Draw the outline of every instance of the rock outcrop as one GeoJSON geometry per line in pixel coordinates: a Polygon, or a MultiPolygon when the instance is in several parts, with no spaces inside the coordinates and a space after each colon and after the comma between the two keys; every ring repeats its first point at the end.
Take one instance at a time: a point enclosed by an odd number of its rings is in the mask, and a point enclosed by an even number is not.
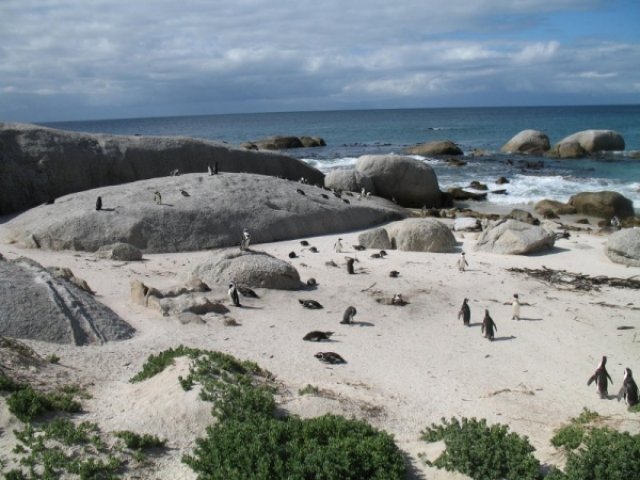
{"type": "Polygon", "coordinates": [[[617,192],[609,191],[603,191],[599,192],[584,192],[571,196],[568,203],[576,209],[577,213],[609,219],[616,215],[620,219],[624,219],[628,217],[633,217],[635,214],[632,201],[617,192]]]}
{"type": "Polygon", "coordinates": [[[549,138],[544,132],[528,129],[520,132],[513,137],[501,148],[501,152],[506,153],[511,153],[532,154],[539,155],[549,150],[550,146],[549,138]]]}
{"type": "MultiPolygon", "coordinates": [[[[437,220],[430,218],[411,218],[400,221],[391,223],[383,227],[387,234],[391,244],[392,248],[405,251],[414,251],[440,253],[447,253],[455,251],[457,243],[449,228],[443,223],[437,220]]],[[[358,238],[361,243],[367,239],[363,236],[366,232],[358,238]]]]}
{"type": "Polygon", "coordinates": [[[577,213],[576,208],[571,205],[567,204],[561,202],[548,199],[543,199],[535,204],[534,210],[541,215],[546,215],[549,211],[557,215],[569,215],[577,213]]]}
{"type": "Polygon", "coordinates": [[[587,154],[603,151],[620,151],[625,149],[625,141],[620,133],[610,130],[585,130],[573,134],[566,137],[559,142],[551,149],[550,154],[561,158],[565,158],[581,156],[580,151],[575,145],[576,144],[587,154]]]}
{"type": "Polygon", "coordinates": [[[301,161],[279,154],[264,152],[254,152],[217,142],[183,137],[163,137],[117,136],[70,132],[26,124],[0,123],[0,215],[21,210],[56,199],[64,195],[108,185],[114,185],[145,179],[168,176],[171,172],[177,170],[181,173],[201,172],[206,174],[208,166],[217,167],[221,172],[246,172],[297,180],[303,177],[311,184],[322,185],[324,176],[321,172],[301,161]]]}
{"type": "Polygon", "coordinates": [[[477,241],[475,249],[479,251],[501,254],[524,254],[533,253],[546,250],[552,248],[555,242],[555,233],[538,226],[531,225],[520,221],[510,219],[508,220],[502,220],[495,223],[481,233],[477,241]]]}
{"type": "Polygon", "coordinates": [[[423,206],[429,207],[440,207],[442,199],[437,177],[431,166],[407,156],[385,155],[366,155],[357,159],[356,170],[371,178],[375,187],[376,195],[389,199],[395,199],[401,206],[419,208],[423,206]]]}
{"type": "Polygon", "coordinates": [[[290,263],[276,258],[264,252],[252,250],[242,251],[228,249],[215,252],[202,264],[197,266],[193,271],[193,275],[210,285],[227,285],[232,282],[253,288],[262,288],[286,290],[296,290],[303,287],[299,274],[295,268],[290,263]]]}
{"type": "Polygon", "coordinates": [[[623,264],[627,266],[640,267],[640,228],[635,227],[621,230],[610,235],[605,246],[605,253],[613,262],[623,264]]]}
{"type": "Polygon", "coordinates": [[[481,224],[479,219],[474,217],[457,217],[454,222],[454,231],[481,231],[481,224]]]}
{"type": "Polygon", "coordinates": [[[96,300],[91,294],[65,279],[66,273],[55,270],[53,274],[35,261],[23,257],[13,261],[0,260],[0,335],[4,336],[55,343],[80,345],[101,344],[105,342],[130,338],[135,330],[110,309],[96,300]]]}
{"type": "Polygon", "coordinates": [[[384,227],[377,228],[360,233],[358,237],[358,244],[370,249],[389,249],[393,248],[389,235],[384,227]]]}
{"type": "Polygon", "coordinates": [[[294,136],[274,136],[267,138],[243,143],[241,146],[247,149],[262,150],[277,150],[301,148],[305,148],[326,146],[325,140],[320,137],[314,137],[304,136],[300,137],[294,136]]]}
{"type": "Polygon", "coordinates": [[[118,242],[110,245],[104,245],[97,250],[96,255],[100,258],[102,258],[120,261],[142,261],[142,252],[137,248],[127,243],[118,242]]]}
{"type": "Polygon", "coordinates": [[[435,141],[421,144],[406,148],[404,152],[411,155],[432,156],[438,156],[463,155],[463,152],[458,145],[451,141],[448,140],[444,141],[435,141]]]}
{"type": "Polygon", "coordinates": [[[377,197],[359,201],[352,197],[349,203],[318,187],[262,175],[223,173],[218,175],[194,174],[146,180],[72,194],[61,198],[52,205],[42,205],[21,214],[6,224],[7,240],[19,242],[22,246],[56,250],[63,249],[94,251],[105,245],[123,241],[147,253],[190,251],[238,245],[244,228],[249,229],[252,243],[269,242],[362,229],[407,217],[407,212],[393,203],[377,197]],[[102,197],[104,208],[96,212],[94,206],[97,195],[102,197]],[[160,204],[154,202],[154,191],[161,194],[160,204]]]}
{"type": "Polygon", "coordinates": [[[338,191],[345,191],[360,192],[364,188],[366,192],[370,192],[371,194],[375,194],[375,187],[372,180],[366,175],[354,169],[335,169],[328,172],[324,179],[324,187],[338,191]]]}

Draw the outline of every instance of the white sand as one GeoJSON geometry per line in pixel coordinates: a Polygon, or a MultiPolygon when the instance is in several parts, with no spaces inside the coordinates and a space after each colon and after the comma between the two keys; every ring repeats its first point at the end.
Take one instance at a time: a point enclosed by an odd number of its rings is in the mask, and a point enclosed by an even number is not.
{"type": "MultiPolygon", "coordinates": [[[[87,385],[93,399],[85,403],[86,419],[97,423],[106,431],[125,429],[166,437],[172,450],[159,461],[156,478],[194,479],[196,475],[180,462],[210,421],[210,405],[199,402],[196,391],[184,392],[176,381],[188,368],[184,361],[154,379],[135,385],[128,382],[150,355],[181,344],[229,353],[253,361],[272,372],[287,390],[280,405],[298,415],[313,416],[329,412],[367,418],[375,426],[394,434],[400,447],[409,454],[418,475],[425,471],[430,479],[448,479],[465,477],[424,467],[417,454],[433,452],[433,448],[419,440],[420,430],[443,417],[467,416],[510,425],[511,429],[529,437],[541,462],[558,463],[563,459],[548,443],[556,428],[586,408],[610,416],[609,424],[635,432],[640,431],[640,415],[627,412],[624,403],[599,398],[594,387],[585,384],[603,355],[609,357],[608,368],[614,380],[610,396],[619,390],[625,366],[640,373],[640,311],[625,308],[629,303],[640,307],[638,291],[610,288],[584,293],[565,290],[505,271],[510,267],[548,268],[616,277],[639,275],[640,270],[611,263],[602,251],[606,236],[572,233],[571,239],[558,241],[554,252],[537,256],[504,256],[474,252],[472,235],[460,239],[470,265],[462,274],[456,267],[457,255],[391,251],[385,259],[370,259],[372,251],[354,252],[350,246],[358,242],[357,232],[340,235],[349,253],[337,254],[332,251],[337,235],[306,239],[320,251],[316,254],[300,246],[299,240],[252,246],[284,259],[294,249],[300,257],[292,260],[304,281],[313,276],[319,285],[316,291],[290,292],[257,289],[261,299],[241,299],[247,308],[229,308],[241,327],[224,326],[220,319],[211,318],[206,325],[181,325],[178,321],[129,302],[129,280],[137,279],[158,288],[176,285],[208,252],[145,255],[146,262],[128,264],[96,259],[88,253],[21,250],[11,245],[0,245],[0,252],[9,259],[25,255],[47,266],[65,266],[87,281],[100,299],[137,329],[134,339],[98,346],[76,347],[28,342],[42,356],[53,353],[87,385]],[[480,322],[487,307],[499,328],[494,343],[481,337],[480,322]],[[336,351],[348,361],[347,365],[325,366],[312,355],[319,351],[336,351]],[[313,329],[335,331],[333,343],[303,342],[302,336],[313,329]],[[374,298],[401,292],[409,304],[403,307],[380,305],[374,298]],[[470,298],[472,327],[466,328],[456,316],[464,297],[470,298]],[[343,311],[351,304],[359,310],[354,320],[372,325],[340,325],[343,311]],[[514,292],[520,294],[522,321],[511,321],[511,299],[514,292]],[[299,306],[299,298],[314,298],[326,307],[312,312],[299,306]],[[356,275],[348,275],[343,261],[346,255],[358,256],[356,275]],[[323,390],[323,398],[297,394],[307,383],[323,390]],[[399,270],[399,279],[388,278],[390,270],[399,270]],[[621,308],[602,307],[595,303],[605,302],[621,308]],[[616,330],[621,324],[636,327],[629,330],[616,330]],[[324,265],[333,259],[340,268],[324,265]]],[[[0,427],[7,433],[14,427],[0,409],[0,427]]],[[[212,297],[228,302],[225,288],[213,290],[212,297]]],[[[6,435],[0,449],[11,443],[10,435],[6,435]]]]}

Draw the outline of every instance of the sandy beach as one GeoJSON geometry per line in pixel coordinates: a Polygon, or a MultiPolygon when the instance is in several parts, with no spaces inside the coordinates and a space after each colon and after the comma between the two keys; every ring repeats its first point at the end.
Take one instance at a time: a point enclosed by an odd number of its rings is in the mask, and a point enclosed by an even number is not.
{"type": "MultiPolygon", "coordinates": [[[[555,429],[587,408],[607,417],[607,424],[636,433],[640,430],[640,418],[614,399],[602,400],[587,382],[603,354],[609,358],[608,368],[613,378],[612,395],[620,389],[624,367],[638,370],[640,313],[637,309],[637,291],[605,287],[599,291],[579,292],[547,284],[506,270],[513,267],[548,268],[586,274],[625,278],[640,274],[640,269],[613,264],[602,252],[607,235],[573,232],[570,238],[558,240],[550,253],[528,256],[502,255],[474,252],[475,234],[455,234],[470,263],[466,273],[457,271],[458,254],[417,253],[391,250],[384,259],[371,258],[371,250],[356,252],[351,246],[358,243],[358,231],[341,235],[346,252],[339,254],[332,250],[338,235],[307,238],[318,254],[299,244],[301,239],[251,246],[286,260],[292,250],[299,256],[291,261],[304,281],[313,276],[319,285],[316,290],[293,292],[258,289],[259,299],[242,298],[243,308],[230,307],[230,314],[241,326],[225,326],[220,317],[208,316],[204,325],[185,324],[130,302],[130,281],[137,279],[159,289],[183,283],[192,271],[210,252],[144,255],[145,261],[128,263],[97,259],[89,252],[22,250],[12,245],[0,244],[0,253],[8,259],[26,255],[46,266],[65,266],[89,283],[98,298],[138,330],[131,340],[81,347],[26,341],[40,356],[57,355],[65,378],[82,383],[93,397],[85,402],[83,419],[97,423],[105,432],[126,429],[167,438],[170,449],[155,465],[155,478],[193,479],[197,476],[180,460],[211,420],[210,405],[198,400],[196,392],[183,392],[176,379],[188,369],[186,359],[157,377],[139,384],[129,383],[149,355],[180,345],[220,351],[254,362],[273,373],[283,388],[277,402],[286,411],[306,417],[332,412],[367,419],[371,424],[394,435],[400,448],[409,455],[415,478],[447,479],[464,477],[424,466],[419,455],[433,456],[437,448],[418,439],[422,429],[444,417],[474,417],[509,425],[513,431],[528,436],[541,462],[562,466],[563,457],[549,442],[555,429]],[[498,328],[495,341],[484,339],[479,331],[485,308],[489,310],[498,328]],[[345,365],[326,366],[312,356],[319,351],[336,351],[348,361],[345,365]],[[316,343],[301,341],[309,330],[335,331],[332,342],[316,343]],[[471,326],[466,328],[456,316],[464,297],[470,298],[471,326]],[[510,299],[517,292],[523,305],[521,321],[511,320],[510,299]],[[404,306],[382,305],[375,299],[391,297],[400,292],[408,303],[404,306]],[[343,311],[352,304],[358,311],[353,325],[340,325],[343,311]],[[324,310],[304,310],[297,300],[308,298],[321,302],[324,310]],[[356,275],[347,275],[344,256],[357,256],[356,275]],[[319,395],[301,395],[297,392],[308,384],[318,388],[319,395]],[[391,269],[401,272],[398,278],[389,278],[391,269]]],[[[15,441],[10,431],[19,425],[2,404],[0,450],[7,452],[15,441]]],[[[229,303],[224,288],[213,289],[209,297],[229,303]]]]}

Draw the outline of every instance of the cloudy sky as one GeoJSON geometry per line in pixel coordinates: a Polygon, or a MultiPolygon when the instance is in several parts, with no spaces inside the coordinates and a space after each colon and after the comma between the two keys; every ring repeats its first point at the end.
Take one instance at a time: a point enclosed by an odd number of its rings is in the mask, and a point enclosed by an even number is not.
{"type": "Polygon", "coordinates": [[[369,108],[640,103],[640,0],[631,0],[277,0],[0,0],[0,121],[47,121],[229,113],[369,108]]]}

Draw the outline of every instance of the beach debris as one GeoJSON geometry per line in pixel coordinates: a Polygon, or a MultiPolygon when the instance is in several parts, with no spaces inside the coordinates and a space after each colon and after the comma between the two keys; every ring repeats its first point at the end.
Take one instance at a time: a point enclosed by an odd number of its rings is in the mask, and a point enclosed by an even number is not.
{"type": "Polygon", "coordinates": [[[542,281],[546,283],[554,285],[559,288],[572,289],[583,291],[599,290],[603,286],[618,288],[640,289],[640,279],[634,278],[636,276],[625,278],[610,277],[602,275],[594,277],[585,274],[568,272],[565,270],[555,270],[543,266],[543,269],[534,269],[513,267],[506,270],[515,273],[522,273],[542,281]]]}

